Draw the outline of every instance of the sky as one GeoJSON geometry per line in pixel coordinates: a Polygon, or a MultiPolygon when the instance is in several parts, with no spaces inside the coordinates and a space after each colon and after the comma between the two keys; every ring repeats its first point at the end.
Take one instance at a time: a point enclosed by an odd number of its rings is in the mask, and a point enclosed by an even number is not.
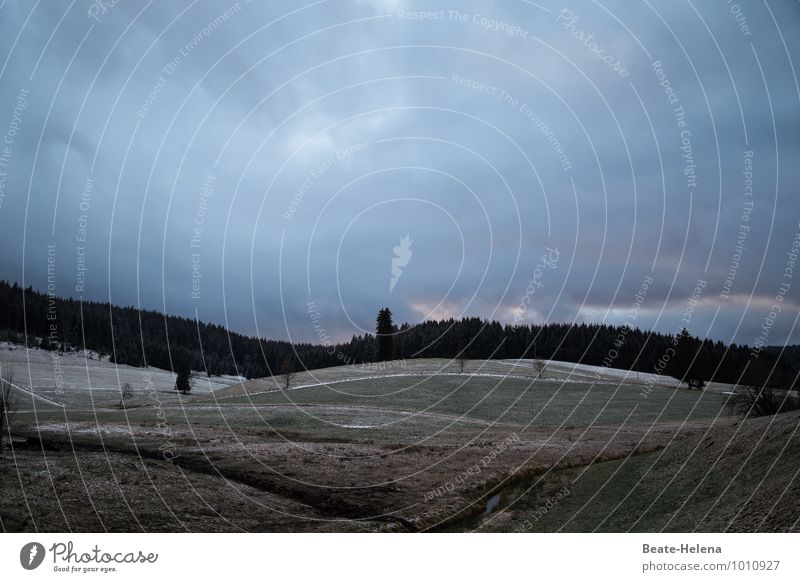
{"type": "Polygon", "coordinates": [[[800,63],[800,4],[793,2],[602,1],[598,2],[335,0],[304,2],[5,1],[0,8],[0,277],[64,296],[130,305],[213,322],[250,335],[316,342],[374,331],[376,311],[389,305],[397,323],[473,315],[506,323],[606,322],[674,333],[685,325],[693,335],[746,344],[799,343],[800,269],[795,268],[800,242],[800,91],[795,65],[800,63]]]}

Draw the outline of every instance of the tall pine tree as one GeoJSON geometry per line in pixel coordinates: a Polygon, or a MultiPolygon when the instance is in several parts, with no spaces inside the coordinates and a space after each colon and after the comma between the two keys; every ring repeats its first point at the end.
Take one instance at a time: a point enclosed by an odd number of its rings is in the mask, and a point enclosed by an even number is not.
{"type": "Polygon", "coordinates": [[[389,307],[380,310],[376,319],[376,333],[378,348],[378,361],[388,361],[393,359],[393,339],[394,327],[392,319],[392,314],[389,307]]]}

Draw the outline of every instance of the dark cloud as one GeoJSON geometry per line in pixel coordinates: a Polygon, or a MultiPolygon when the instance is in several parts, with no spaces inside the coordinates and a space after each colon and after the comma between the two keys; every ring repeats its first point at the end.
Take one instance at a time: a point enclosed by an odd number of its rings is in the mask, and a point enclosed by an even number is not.
{"type": "Polygon", "coordinates": [[[244,332],[314,341],[306,303],[316,301],[329,332],[339,338],[373,327],[376,310],[389,304],[399,320],[475,314],[511,322],[531,280],[539,281],[525,316],[530,321],[623,321],[645,277],[653,277],[638,324],[673,332],[698,281],[707,283],[689,326],[694,334],[747,343],[757,336],[782,282],[793,284],[769,338],[770,343],[800,342],[793,325],[798,288],[785,271],[800,219],[797,191],[800,94],[793,65],[799,60],[797,5],[761,6],[697,5],[689,2],[536,4],[528,2],[461,3],[361,0],[288,7],[244,2],[119,3],[91,18],[89,2],[36,7],[7,1],[0,17],[0,45],[6,65],[0,85],[0,131],[11,129],[21,89],[30,91],[10,147],[0,218],[0,276],[44,287],[46,243],[57,244],[58,293],[157,309],[223,323],[244,332]],[[413,242],[390,291],[394,251],[407,234],[413,242]],[[546,247],[559,250],[558,264],[543,269],[538,265],[546,247]],[[752,151],[752,197],[745,195],[745,157],[752,151]],[[76,290],[79,253],[86,255],[86,287],[76,290]]]}

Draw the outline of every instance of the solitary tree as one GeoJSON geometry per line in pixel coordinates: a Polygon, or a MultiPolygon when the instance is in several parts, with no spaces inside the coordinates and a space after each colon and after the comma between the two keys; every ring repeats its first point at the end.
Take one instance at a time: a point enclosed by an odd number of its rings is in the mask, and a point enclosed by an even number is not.
{"type": "Polygon", "coordinates": [[[773,380],[772,376],[775,366],[762,355],[748,361],[729,403],[734,412],[746,417],[755,417],[772,415],[800,408],[800,401],[792,398],[789,392],[775,391],[767,384],[773,380]]]}
{"type": "Polygon", "coordinates": [[[378,345],[378,361],[389,361],[393,359],[393,337],[394,327],[392,319],[392,314],[389,308],[387,307],[379,311],[376,321],[376,334],[378,345]]]}
{"type": "Polygon", "coordinates": [[[681,381],[685,378],[687,372],[691,361],[690,354],[690,345],[691,337],[684,327],[677,337],[673,341],[673,350],[667,366],[667,371],[669,375],[681,381]]]}
{"type": "Polygon", "coordinates": [[[191,356],[188,350],[182,348],[178,348],[174,351],[173,360],[174,370],[177,375],[175,389],[181,393],[186,394],[190,392],[192,388],[191,381],[191,356]]]}
{"type": "Polygon", "coordinates": [[[289,390],[291,383],[295,376],[295,366],[294,359],[290,356],[286,356],[283,360],[280,367],[280,372],[282,376],[282,384],[284,390],[289,390]]]}
{"type": "Polygon", "coordinates": [[[543,374],[546,368],[546,364],[544,360],[539,359],[535,359],[537,360],[534,360],[534,366],[537,372],[537,379],[542,377],[543,374]]]}
{"type": "Polygon", "coordinates": [[[188,394],[191,390],[191,376],[189,372],[184,370],[179,370],[177,373],[175,390],[179,391],[182,394],[188,394]]]}
{"type": "Polygon", "coordinates": [[[13,373],[3,370],[0,376],[0,458],[4,457],[5,443],[6,436],[10,436],[10,428],[17,406],[17,397],[13,387],[13,373]]]}
{"type": "Polygon", "coordinates": [[[728,402],[728,404],[734,413],[746,417],[752,417],[769,416],[779,413],[785,400],[778,397],[770,387],[766,386],[759,387],[746,385],[738,386],[728,402]]]}
{"type": "Polygon", "coordinates": [[[133,398],[134,394],[134,389],[129,383],[125,383],[121,389],[121,394],[120,407],[125,407],[125,401],[133,398]]]}
{"type": "Polygon", "coordinates": [[[702,343],[697,339],[692,337],[684,327],[674,343],[674,353],[669,363],[668,370],[669,375],[688,384],[689,389],[697,388],[702,390],[705,379],[704,364],[703,359],[706,354],[701,351],[702,343]]]}

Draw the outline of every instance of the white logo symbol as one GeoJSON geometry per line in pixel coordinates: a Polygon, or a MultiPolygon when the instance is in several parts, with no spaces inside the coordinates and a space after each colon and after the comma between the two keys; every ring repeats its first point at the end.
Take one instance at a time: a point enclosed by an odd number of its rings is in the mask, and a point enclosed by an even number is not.
{"type": "Polygon", "coordinates": [[[43,545],[37,542],[32,542],[24,545],[20,552],[20,562],[23,568],[27,570],[32,570],[36,568],[41,564],[45,557],[45,550],[43,545]]]}
{"type": "Polygon", "coordinates": [[[404,268],[408,265],[413,253],[411,247],[413,242],[407,233],[405,236],[401,237],[399,245],[393,248],[394,255],[391,264],[391,274],[389,291],[391,293],[402,275],[404,268]]]}

